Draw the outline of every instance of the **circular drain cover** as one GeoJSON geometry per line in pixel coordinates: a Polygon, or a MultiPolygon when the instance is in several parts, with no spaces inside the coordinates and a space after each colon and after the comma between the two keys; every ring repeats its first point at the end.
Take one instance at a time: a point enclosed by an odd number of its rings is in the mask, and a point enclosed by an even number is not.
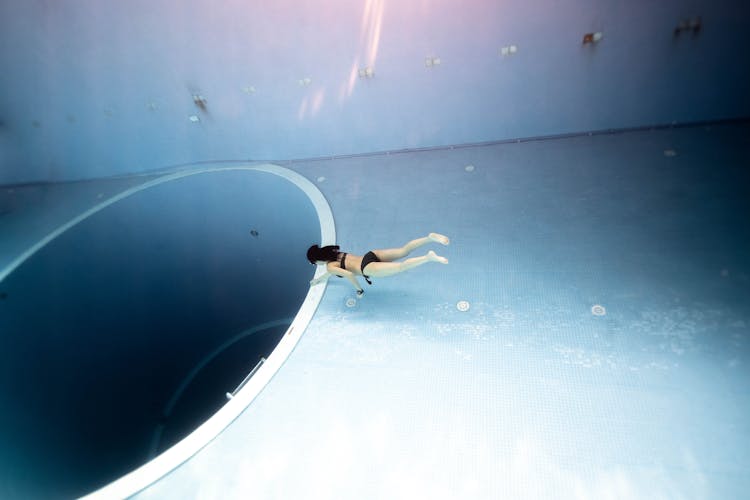
{"type": "Polygon", "coordinates": [[[591,313],[596,316],[602,316],[606,315],[606,310],[604,306],[597,304],[591,307],[591,313]]]}

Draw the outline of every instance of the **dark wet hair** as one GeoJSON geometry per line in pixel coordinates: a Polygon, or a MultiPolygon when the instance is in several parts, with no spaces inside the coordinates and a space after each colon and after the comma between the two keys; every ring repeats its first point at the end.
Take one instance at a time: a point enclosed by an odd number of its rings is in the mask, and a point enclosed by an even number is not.
{"type": "Polygon", "coordinates": [[[310,247],[307,252],[307,258],[312,265],[319,261],[331,262],[337,260],[340,246],[334,245],[330,245],[322,248],[317,244],[310,247]]]}

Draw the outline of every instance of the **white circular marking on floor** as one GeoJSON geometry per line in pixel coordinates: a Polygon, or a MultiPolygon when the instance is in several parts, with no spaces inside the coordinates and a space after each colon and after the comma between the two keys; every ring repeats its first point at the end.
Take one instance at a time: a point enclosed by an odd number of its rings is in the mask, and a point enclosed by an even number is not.
{"type": "Polygon", "coordinates": [[[596,316],[602,316],[606,315],[606,310],[604,306],[597,304],[591,307],[591,313],[596,316]]]}
{"type": "Polygon", "coordinates": [[[357,303],[356,299],[352,298],[348,298],[345,303],[347,307],[352,308],[356,306],[357,304],[357,303]]]}
{"type": "Polygon", "coordinates": [[[468,165],[465,167],[465,171],[468,172],[473,172],[475,169],[474,165],[468,165]]]}
{"type": "Polygon", "coordinates": [[[459,311],[464,312],[468,311],[470,308],[470,304],[468,301],[462,300],[456,304],[456,307],[459,311]]]}

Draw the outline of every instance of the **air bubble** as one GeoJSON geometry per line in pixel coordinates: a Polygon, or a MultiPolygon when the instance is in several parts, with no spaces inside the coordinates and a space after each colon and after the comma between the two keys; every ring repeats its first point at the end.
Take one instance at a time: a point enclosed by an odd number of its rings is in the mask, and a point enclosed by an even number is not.
{"type": "Polygon", "coordinates": [[[465,171],[468,172],[473,172],[475,169],[474,165],[468,165],[465,167],[465,171]]]}
{"type": "Polygon", "coordinates": [[[456,304],[456,307],[459,311],[464,312],[468,311],[470,308],[470,304],[468,301],[462,300],[456,304]]]}
{"type": "Polygon", "coordinates": [[[357,303],[356,299],[352,298],[348,298],[345,303],[346,306],[350,308],[356,307],[357,303]]]}

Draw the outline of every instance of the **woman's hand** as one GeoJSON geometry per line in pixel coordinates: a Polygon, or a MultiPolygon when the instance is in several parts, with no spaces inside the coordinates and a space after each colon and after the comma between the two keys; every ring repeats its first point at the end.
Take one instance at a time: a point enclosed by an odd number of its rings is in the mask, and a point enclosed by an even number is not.
{"type": "Polygon", "coordinates": [[[330,277],[330,273],[325,273],[320,276],[310,281],[310,286],[314,286],[321,283],[325,281],[330,277]]]}

